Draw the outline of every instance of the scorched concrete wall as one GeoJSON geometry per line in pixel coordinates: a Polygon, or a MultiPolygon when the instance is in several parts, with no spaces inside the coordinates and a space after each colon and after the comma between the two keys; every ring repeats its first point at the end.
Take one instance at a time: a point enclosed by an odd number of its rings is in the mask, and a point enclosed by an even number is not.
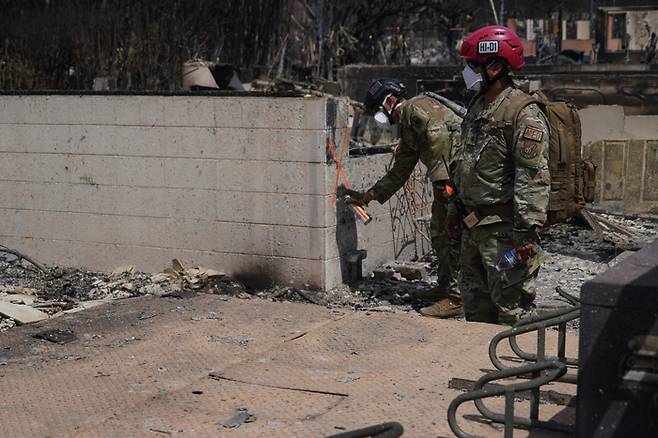
{"type": "MultiPolygon", "coordinates": [[[[106,270],[128,263],[143,271],[160,271],[175,257],[190,265],[205,265],[253,282],[275,282],[329,288],[341,283],[339,243],[345,226],[338,221],[333,196],[336,178],[335,164],[327,156],[327,139],[339,142],[349,122],[349,107],[344,101],[321,97],[246,97],[226,96],[2,95],[0,105],[0,243],[26,252],[41,262],[106,270]]],[[[385,241],[369,250],[369,262],[392,258],[385,241]]],[[[385,230],[388,218],[382,214],[369,228],[385,230]]],[[[369,240],[361,225],[355,225],[362,241],[369,240]]]]}

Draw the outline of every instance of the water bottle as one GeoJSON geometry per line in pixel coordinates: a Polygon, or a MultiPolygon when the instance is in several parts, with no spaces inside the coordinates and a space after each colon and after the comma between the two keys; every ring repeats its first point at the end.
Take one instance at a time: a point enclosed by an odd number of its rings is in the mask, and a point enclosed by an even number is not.
{"type": "Polygon", "coordinates": [[[510,270],[521,264],[518,255],[516,248],[512,248],[506,252],[501,258],[495,267],[496,271],[505,271],[510,270]]]}

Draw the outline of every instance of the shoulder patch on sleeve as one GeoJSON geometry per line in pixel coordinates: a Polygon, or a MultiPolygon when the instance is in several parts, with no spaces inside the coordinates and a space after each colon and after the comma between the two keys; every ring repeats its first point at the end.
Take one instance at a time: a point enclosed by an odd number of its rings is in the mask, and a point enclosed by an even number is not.
{"type": "Polygon", "coordinates": [[[531,160],[535,158],[539,155],[540,149],[540,144],[534,141],[526,141],[522,146],[520,150],[520,155],[527,160],[531,160]]]}
{"type": "Polygon", "coordinates": [[[529,126],[527,127],[526,127],[523,133],[523,137],[527,139],[532,140],[540,143],[543,138],[544,133],[540,130],[529,126]]]}

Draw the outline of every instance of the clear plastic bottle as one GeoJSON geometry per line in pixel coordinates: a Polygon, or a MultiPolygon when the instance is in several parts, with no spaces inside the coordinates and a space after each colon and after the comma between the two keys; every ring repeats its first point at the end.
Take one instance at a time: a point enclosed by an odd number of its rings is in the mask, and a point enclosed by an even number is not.
{"type": "Polygon", "coordinates": [[[503,271],[510,270],[521,264],[517,251],[514,247],[506,252],[501,258],[495,267],[498,272],[503,271]]]}

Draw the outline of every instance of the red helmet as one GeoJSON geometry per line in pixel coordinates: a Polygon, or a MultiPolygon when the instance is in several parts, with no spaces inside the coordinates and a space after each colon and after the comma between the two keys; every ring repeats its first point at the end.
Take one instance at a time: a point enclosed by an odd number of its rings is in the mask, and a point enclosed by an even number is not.
{"type": "Polygon", "coordinates": [[[465,61],[474,61],[479,63],[486,64],[497,58],[501,58],[505,59],[513,70],[517,70],[524,66],[523,47],[520,38],[513,31],[506,27],[499,25],[490,25],[477,30],[470,34],[462,43],[460,55],[465,61]]]}

